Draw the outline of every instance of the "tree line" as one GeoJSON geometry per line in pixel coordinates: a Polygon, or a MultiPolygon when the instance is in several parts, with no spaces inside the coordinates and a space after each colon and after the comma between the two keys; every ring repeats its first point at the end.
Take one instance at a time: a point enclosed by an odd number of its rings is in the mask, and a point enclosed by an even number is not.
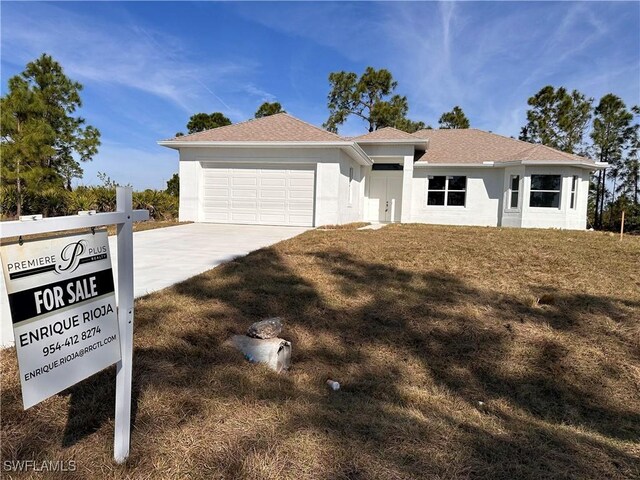
{"type": "Polygon", "coordinates": [[[630,228],[640,229],[640,126],[635,119],[640,113],[640,106],[628,107],[621,98],[611,93],[604,95],[594,107],[594,98],[589,98],[577,90],[569,91],[563,87],[546,86],[528,100],[527,123],[522,129],[519,138],[524,141],[543,144],[565,152],[584,156],[610,165],[605,169],[599,170],[592,181],[590,203],[590,217],[595,228],[617,228],[621,211],[627,210],[630,228]]]}
{"type": "MultiPolygon", "coordinates": [[[[2,183],[0,187],[0,206],[3,217],[32,213],[55,212],[71,210],[81,203],[85,206],[96,205],[103,209],[109,202],[91,201],[86,189],[95,187],[79,187],[81,199],[72,200],[72,180],[83,176],[81,163],[91,160],[100,147],[100,131],[75,114],[81,104],[82,85],[66,76],[61,65],[48,55],[44,54],[26,65],[25,70],[8,81],[8,91],[0,100],[0,146],[2,183]],[[62,207],[66,197],[70,208],[62,207]]],[[[528,99],[527,121],[520,131],[519,140],[544,145],[609,164],[607,169],[598,171],[593,177],[589,206],[590,221],[595,228],[616,228],[622,210],[626,210],[630,228],[640,229],[640,139],[637,118],[640,114],[640,106],[627,107],[621,98],[611,93],[604,95],[594,106],[594,100],[575,90],[570,91],[563,87],[546,86],[528,99]]],[[[392,127],[409,133],[432,128],[425,121],[408,118],[409,106],[407,97],[397,93],[398,83],[388,70],[367,67],[361,75],[351,72],[341,71],[329,73],[328,118],[322,127],[335,133],[351,117],[360,118],[371,132],[381,128],[392,127]]],[[[200,113],[191,116],[185,126],[188,134],[233,124],[223,112],[200,113]]],[[[456,105],[438,118],[438,128],[451,129],[470,128],[470,121],[460,106],[456,105]]],[[[280,102],[263,102],[253,116],[259,118],[285,112],[280,102]]],[[[167,183],[167,189],[162,192],[175,199],[178,195],[179,180],[176,173],[167,183]]],[[[103,183],[102,188],[113,188],[113,183],[103,183]]],[[[176,138],[185,134],[177,131],[176,138]]]]}

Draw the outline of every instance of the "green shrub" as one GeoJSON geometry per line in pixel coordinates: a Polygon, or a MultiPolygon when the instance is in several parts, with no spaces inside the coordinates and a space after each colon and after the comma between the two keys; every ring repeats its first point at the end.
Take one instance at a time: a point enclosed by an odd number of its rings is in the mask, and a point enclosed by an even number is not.
{"type": "Polygon", "coordinates": [[[67,214],[71,215],[84,210],[97,210],[97,196],[95,191],[95,187],[87,187],[81,186],[69,193],[69,200],[67,210],[67,214]]]}
{"type": "Polygon", "coordinates": [[[95,210],[99,212],[108,212],[116,210],[116,189],[111,187],[101,186],[93,186],[95,187],[90,187],[96,199],[95,202],[95,210]]]}
{"type": "MultiPolygon", "coordinates": [[[[40,191],[25,193],[23,201],[23,213],[28,214],[42,214],[46,217],[66,215],[73,215],[82,210],[95,210],[99,212],[110,212],[116,210],[116,189],[111,186],[80,186],[72,191],[68,191],[63,188],[55,187],[46,188],[40,191]]],[[[179,202],[178,198],[164,191],[148,189],[143,191],[133,192],[133,209],[148,209],[153,220],[170,220],[177,219],[179,202]]],[[[3,184],[0,188],[0,213],[3,218],[16,218],[16,195],[15,186],[3,184]]]]}
{"type": "Polygon", "coordinates": [[[55,187],[48,187],[32,193],[25,197],[24,213],[41,214],[46,217],[66,215],[68,210],[69,196],[69,192],[63,188],[55,187]]]}
{"type": "Polygon", "coordinates": [[[178,207],[179,203],[178,198],[164,191],[147,189],[141,192],[133,192],[133,209],[149,209],[150,217],[155,220],[170,220],[178,217],[178,207]]]}
{"type": "Polygon", "coordinates": [[[11,218],[15,216],[16,212],[17,198],[17,194],[16,189],[14,185],[0,185],[0,214],[2,218],[11,218]]]}

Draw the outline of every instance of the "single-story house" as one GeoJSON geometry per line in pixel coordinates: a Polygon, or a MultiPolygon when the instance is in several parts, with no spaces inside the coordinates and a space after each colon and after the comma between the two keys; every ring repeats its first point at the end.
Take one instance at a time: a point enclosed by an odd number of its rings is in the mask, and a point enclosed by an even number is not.
{"type": "Polygon", "coordinates": [[[160,145],[179,150],[180,203],[179,216],[181,221],[247,224],[314,226],[355,222],[414,222],[438,224],[585,229],[590,173],[604,165],[582,157],[476,129],[435,130],[427,129],[411,134],[391,128],[383,128],[359,137],[343,137],[312,125],[285,113],[270,116],[161,141],[160,145]]]}

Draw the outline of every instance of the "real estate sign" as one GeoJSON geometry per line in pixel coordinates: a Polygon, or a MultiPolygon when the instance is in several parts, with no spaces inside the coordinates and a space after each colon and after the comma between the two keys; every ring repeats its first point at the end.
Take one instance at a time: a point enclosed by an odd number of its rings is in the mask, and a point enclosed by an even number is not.
{"type": "Polygon", "coordinates": [[[120,360],[121,356],[113,278],[107,233],[103,230],[91,233],[43,239],[4,245],[0,248],[14,332],[20,375],[24,408],[28,408],[120,360]]]}

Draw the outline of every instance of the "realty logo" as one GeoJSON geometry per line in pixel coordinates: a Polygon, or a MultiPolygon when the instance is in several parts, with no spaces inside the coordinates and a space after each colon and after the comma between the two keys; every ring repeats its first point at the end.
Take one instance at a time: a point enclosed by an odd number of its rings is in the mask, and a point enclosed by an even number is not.
{"type": "Polygon", "coordinates": [[[75,271],[80,264],[81,255],[87,250],[87,244],[86,240],[79,240],[79,241],[66,245],[62,250],[58,261],[55,266],[55,272],[59,274],[66,273],[71,273],[75,271]]]}
{"type": "Polygon", "coordinates": [[[69,275],[76,271],[81,265],[108,259],[108,246],[105,233],[103,243],[89,241],[85,239],[81,239],[67,244],[55,254],[49,253],[27,259],[23,259],[11,262],[7,266],[10,280],[32,276],[52,272],[58,275],[69,275]]]}

